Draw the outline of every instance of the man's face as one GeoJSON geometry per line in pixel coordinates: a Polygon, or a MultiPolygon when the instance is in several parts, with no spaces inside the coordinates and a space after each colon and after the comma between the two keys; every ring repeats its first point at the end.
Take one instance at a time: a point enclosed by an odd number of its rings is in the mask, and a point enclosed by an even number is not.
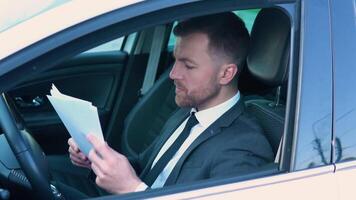
{"type": "Polygon", "coordinates": [[[170,78],[173,80],[176,87],[176,93],[175,100],[178,106],[183,107],[194,107],[200,110],[211,107],[219,94],[221,86],[218,82],[218,77],[219,67],[216,61],[214,62],[208,47],[209,40],[206,34],[198,33],[194,33],[186,36],[177,38],[174,54],[175,58],[175,63],[170,73],[170,78]]]}

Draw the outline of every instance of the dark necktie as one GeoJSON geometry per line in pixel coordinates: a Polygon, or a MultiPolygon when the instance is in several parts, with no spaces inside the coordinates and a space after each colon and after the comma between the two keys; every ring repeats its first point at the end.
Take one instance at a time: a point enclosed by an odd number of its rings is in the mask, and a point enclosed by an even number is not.
{"type": "Polygon", "coordinates": [[[161,157],[154,166],[149,172],[145,179],[145,183],[149,186],[151,186],[157,178],[158,176],[166,166],[184,142],[189,135],[190,132],[192,127],[199,123],[196,118],[194,113],[191,113],[191,114],[183,130],[178,137],[174,142],[161,157]]]}

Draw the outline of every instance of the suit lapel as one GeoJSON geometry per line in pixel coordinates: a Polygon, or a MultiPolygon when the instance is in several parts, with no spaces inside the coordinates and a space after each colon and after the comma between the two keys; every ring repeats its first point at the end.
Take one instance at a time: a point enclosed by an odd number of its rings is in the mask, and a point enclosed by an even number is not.
{"type": "Polygon", "coordinates": [[[150,170],[153,162],[162,147],[169,138],[184,120],[189,116],[190,110],[191,109],[179,109],[169,120],[161,131],[160,138],[155,145],[146,165],[140,176],[141,178],[145,177],[150,170]]]}
{"type": "Polygon", "coordinates": [[[218,119],[212,124],[204,131],[198,137],[187,149],[179,160],[169,176],[166,182],[165,181],[165,186],[168,185],[175,183],[178,177],[182,167],[185,162],[185,161],[192,151],[205,141],[217,134],[221,132],[221,128],[230,126],[231,123],[243,112],[243,108],[244,108],[242,99],[240,99],[237,103],[218,119]]]}

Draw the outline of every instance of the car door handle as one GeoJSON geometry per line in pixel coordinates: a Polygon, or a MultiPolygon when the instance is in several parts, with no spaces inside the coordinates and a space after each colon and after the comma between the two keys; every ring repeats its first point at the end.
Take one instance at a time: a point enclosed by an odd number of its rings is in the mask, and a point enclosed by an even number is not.
{"type": "Polygon", "coordinates": [[[44,101],[43,97],[35,96],[37,97],[31,98],[16,97],[14,98],[17,106],[21,108],[32,108],[42,106],[44,103],[44,101]],[[27,99],[29,100],[24,100],[27,99]]]}

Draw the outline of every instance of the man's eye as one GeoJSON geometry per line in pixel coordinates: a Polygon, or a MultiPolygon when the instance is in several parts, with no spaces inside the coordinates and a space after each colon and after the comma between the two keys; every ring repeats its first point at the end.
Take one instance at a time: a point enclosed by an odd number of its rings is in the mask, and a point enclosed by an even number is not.
{"type": "Polygon", "coordinates": [[[185,64],[186,68],[189,69],[193,69],[194,67],[195,66],[185,64]]]}

